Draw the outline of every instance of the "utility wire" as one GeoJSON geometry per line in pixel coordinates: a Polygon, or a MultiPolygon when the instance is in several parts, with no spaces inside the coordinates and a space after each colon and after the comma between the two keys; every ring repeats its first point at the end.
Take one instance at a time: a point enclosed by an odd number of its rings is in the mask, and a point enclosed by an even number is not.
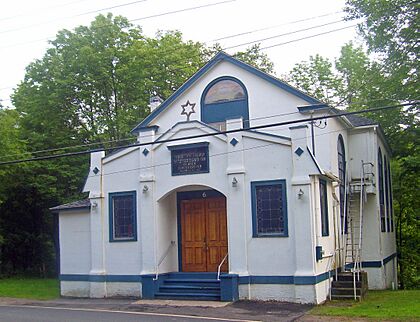
{"type": "Polygon", "coordinates": [[[352,25],[340,28],[335,29],[328,31],[304,37],[292,40],[285,42],[272,45],[264,47],[259,48],[262,50],[285,45],[291,43],[316,37],[323,35],[329,34],[335,32],[351,28],[357,26],[357,24],[354,24],[352,25]]]}
{"type": "MultiPolygon", "coordinates": [[[[248,148],[236,149],[231,151],[216,153],[209,155],[209,158],[213,158],[221,156],[226,155],[242,152],[258,149],[264,148],[277,145],[279,143],[269,143],[253,146],[248,148]]],[[[124,173],[133,171],[149,169],[165,166],[171,165],[171,162],[164,162],[166,163],[153,164],[153,165],[137,167],[133,168],[102,173],[102,176],[104,176],[124,173]]],[[[314,134],[314,137],[318,138],[322,136],[327,135],[334,133],[338,133],[342,131],[342,129],[337,130],[325,131],[318,133],[314,134]]],[[[304,137],[296,137],[297,140],[309,138],[306,136],[304,137]]],[[[96,176],[88,174],[87,178],[92,177],[96,176]]],[[[247,131],[252,133],[252,131],[247,131]]]]}
{"type": "MultiPolygon", "coordinates": [[[[16,154],[2,155],[0,159],[4,159],[9,157],[20,156],[23,154],[29,154],[33,155],[48,152],[54,152],[84,147],[88,147],[98,145],[103,145],[113,143],[120,143],[136,139],[133,135],[132,137],[115,140],[102,141],[98,142],[93,142],[84,144],[68,146],[40,150],[32,151],[24,151],[20,153],[16,154]]],[[[234,123],[248,121],[264,120],[277,117],[285,116],[289,116],[295,114],[301,114],[301,112],[295,111],[296,112],[279,113],[266,116],[250,118],[242,121],[235,121],[231,123],[234,123]]],[[[368,102],[357,102],[346,104],[346,106],[351,105],[359,105],[368,104],[378,100],[383,100],[384,98],[372,100],[368,102]]],[[[200,126],[196,129],[203,129],[209,126],[200,126]]],[[[166,131],[167,134],[176,133],[173,131],[166,131]]],[[[145,138],[153,136],[154,135],[148,135],[142,137],[145,138]]],[[[118,149],[118,146],[115,146],[114,149],[118,149]]]]}
{"type": "Polygon", "coordinates": [[[82,16],[100,12],[102,11],[114,9],[118,8],[132,5],[148,1],[149,0],[136,0],[138,1],[134,1],[113,6],[84,12],[70,16],[62,17],[58,19],[47,21],[41,22],[41,23],[29,25],[13,29],[11,29],[0,31],[0,35],[1,34],[18,31],[40,26],[65,19],[69,19],[82,16]]]}
{"type": "MultiPolygon", "coordinates": [[[[296,120],[280,122],[255,126],[245,129],[237,129],[217,132],[215,133],[209,133],[177,138],[162,140],[157,140],[147,143],[141,143],[141,142],[129,145],[118,147],[121,149],[129,148],[139,146],[145,146],[155,144],[174,142],[184,140],[193,139],[240,132],[247,130],[255,130],[273,127],[275,127],[319,120],[323,120],[337,117],[367,113],[377,112],[410,105],[418,105],[420,102],[416,102],[414,103],[406,103],[394,105],[378,107],[365,110],[341,113],[317,117],[314,117],[296,120]]],[[[0,162],[0,165],[7,165],[20,163],[54,159],[58,158],[83,155],[95,152],[113,150],[116,148],[103,148],[101,149],[97,149],[82,151],[53,155],[37,157],[33,158],[16,160],[0,162]]]]}
{"type": "Polygon", "coordinates": [[[231,35],[225,36],[211,40],[211,42],[216,42],[222,40],[233,38],[250,34],[257,32],[263,31],[280,27],[284,26],[298,23],[316,19],[328,16],[334,15],[339,13],[343,13],[343,11],[338,11],[336,12],[332,12],[321,15],[309,17],[284,23],[282,24],[271,26],[255,29],[231,35]]]}
{"type": "MultiPolygon", "coordinates": [[[[148,16],[132,19],[127,21],[131,22],[153,18],[174,14],[187,11],[195,10],[212,6],[220,5],[223,4],[238,1],[236,0],[226,0],[224,1],[216,2],[202,5],[198,6],[185,8],[177,10],[166,12],[156,14],[148,16]]],[[[0,49],[5,49],[22,45],[25,45],[42,41],[48,41],[55,36],[51,36],[49,37],[35,40],[31,41],[27,41],[22,43],[12,44],[14,45],[4,46],[0,47],[0,49]]],[[[103,28],[107,27],[109,25],[104,25],[103,28]]],[[[96,28],[101,29],[101,25],[96,28]]]]}
{"type": "MultiPolygon", "coordinates": [[[[282,43],[269,46],[259,48],[262,50],[287,44],[319,36],[331,33],[356,26],[357,25],[350,25],[352,26],[348,26],[341,28],[339,28],[316,34],[292,40],[282,43]]],[[[225,50],[233,48],[250,44],[254,44],[260,41],[258,40],[254,41],[250,41],[239,45],[230,46],[222,48],[222,50],[225,50]]],[[[184,66],[186,67],[181,67],[174,69],[168,70],[171,72],[175,72],[180,71],[191,68],[191,66],[184,66]]],[[[299,32],[301,31],[295,31],[293,32],[284,34],[280,34],[276,36],[270,37],[271,38],[280,37],[289,34],[299,32]]],[[[199,57],[199,55],[194,55],[192,56],[186,58],[190,59],[199,57]]],[[[5,89],[14,88],[12,87],[5,87],[0,89],[0,90],[5,89]]],[[[9,99],[5,99],[2,101],[11,101],[10,97],[9,99]]],[[[314,28],[310,28],[310,29],[317,28],[319,27],[312,27],[314,28]]],[[[176,63],[178,62],[176,61],[172,63],[176,63]]]]}
{"type": "MultiPolygon", "coordinates": [[[[273,39],[284,36],[302,32],[327,26],[330,25],[336,24],[341,22],[345,22],[344,18],[339,20],[322,24],[313,26],[284,33],[268,37],[262,38],[255,40],[252,41],[252,43],[261,42],[273,39]]],[[[223,49],[230,49],[240,47],[249,44],[249,42],[244,42],[246,43],[243,43],[226,47],[223,49]]]]}
{"type": "MultiPolygon", "coordinates": [[[[76,0],[78,1],[74,1],[66,3],[53,6],[50,6],[39,8],[35,12],[38,11],[43,11],[57,8],[69,6],[73,4],[82,2],[86,2],[88,0],[76,0]]],[[[8,20],[23,16],[29,15],[33,16],[34,14],[34,10],[29,12],[21,13],[14,16],[0,18],[0,21],[8,20]]]]}

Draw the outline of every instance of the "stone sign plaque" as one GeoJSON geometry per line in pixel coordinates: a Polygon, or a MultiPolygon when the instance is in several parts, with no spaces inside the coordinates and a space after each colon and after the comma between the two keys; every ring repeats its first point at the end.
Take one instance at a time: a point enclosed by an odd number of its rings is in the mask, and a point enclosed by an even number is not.
{"type": "Polygon", "coordinates": [[[198,143],[196,144],[191,144],[178,146],[168,147],[171,151],[171,167],[173,176],[184,175],[196,174],[201,173],[209,173],[209,154],[208,143],[198,143]]]}

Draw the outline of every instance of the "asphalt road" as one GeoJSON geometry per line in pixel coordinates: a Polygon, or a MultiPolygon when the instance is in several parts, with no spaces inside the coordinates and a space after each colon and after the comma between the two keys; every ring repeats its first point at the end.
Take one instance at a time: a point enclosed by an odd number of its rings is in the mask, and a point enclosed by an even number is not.
{"type": "Polygon", "coordinates": [[[85,321],[94,322],[133,321],[148,321],[152,322],[163,321],[173,321],[216,322],[242,322],[259,321],[253,320],[229,318],[218,318],[194,315],[187,315],[166,313],[150,312],[115,311],[111,310],[95,309],[85,309],[57,307],[51,307],[19,305],[2,305],[0,308],[0,321],[5,322],[54,322],[58,321],[63,322],[81,322],[85,321]]]}

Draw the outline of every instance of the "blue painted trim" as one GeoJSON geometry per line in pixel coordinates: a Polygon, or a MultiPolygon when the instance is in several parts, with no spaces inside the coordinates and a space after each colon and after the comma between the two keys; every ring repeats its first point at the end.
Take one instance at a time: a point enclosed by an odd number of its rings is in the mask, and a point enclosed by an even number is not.
{"type": "Polygon", "coordinates": [[[109,242],[133,242],[137,241],[137,200],[136,202],[137,196],[137,192],[135,191],[125,191],[123,192],[116,192],[110,193],[108,194],[109,218],[109,242]],[[133,237],[129,238],[114,238],[113,235],[114,230],[113,223],[113,197],[120,196],[126,196],[129,195],[133,196],[133,208],[134,212],[133,217],[133,237]]]}
{"type": "Polygon", "coordinates": [[[224,60],[233,64],[259,77],[284,90],[304,100],[310,104],[324,104],[324,103],[306,94],[286,83],[253,67],[234,58],[223,52],[220,52],[216,55],[196,73],[190,78],[180,87],[166,100],[131,131],[135,133],[138,129],[146,126],[161,113],[176,99],[196,82],[199,78],[220,61],[224,60]]]}
{"type": "Polygon", "coordinates": [[[362,263],[362,267],[365,268],[378,268],[382,267],[382,261],[363,261],[362,263]]]}
{"type": "MultiPolygon", "coordinates": [[[[379,268],[383,266],[397,256],[397,253],[394,253],[389,256],[385,258],[381,261],[363,261],[362,263],[362,267],[365,268],[379,268]]],[[[346,268],[350,268],[354,266],[354,263],[351,263],[346,265],[346,268]]]]}
{"type": "Polygon", "coordinates": [[[222,274],[220,277],[220,293],[221,301],[226,301],[231,302],[239,300],[239,286],[238,288],[239,280],[239,276],[236,274],[222,274]]]}
{"type": "Polygon", "coordinates": [[[221,76],[211,81],[205,88],[202,94],[200,102],[201,116],[202,122],[207,123],[222,122],[230,119],[242,117],[244,125],[244,129],[249,127],[249,115],[248,92],[244,84],[238,79],[234,77],[230,76],[221,76]],[[245,98],[231,101],[223,102],[218,102],[209,104],[205,104],[205,97],[210,89],[212,87],[217,83],[224,80],[229,80],[234,82],[241,86],[245,94],[245,98]]]}
{"type": "Polygon", "coordinates": [[[311,158],[319,172],[319,174],[321,174],[322,176],[323,172],[319,166],[314,156],[308,146],[307,145],[307,150],[309,154],[311,157],[311,158]]]}
{"type": "Polygon", "coordinates": [[[278,135],[273,134],[269,133],[262,132],[254,130],[244,130],[247,132],[263,135],[273,137],[282,139],[286,140],[291,141],[291,138],[289,137],[278,135]]]}
{"type": "Polygon", "coordinates": [[[383,259],[383,265],[387,264],[389,262],[394,259],[397,255],[397,253],[394,253],[389,256],[383,259]]]}
{"type": "Polygon", "coordinates": [[[158,125],[152,125],[150,126],[140,127],[133,130],[132,133],[137,132],[145,132],[150,130],[154,130],[156,132],[158,131],[159,127],[158,125]]]}
{"type": "Polygon", "coordinates": [[[318,275],[310,276],[292,276],[294,275],[286,276],[239,276],[239,284],[277,284],[300,285],[314,285],[327,280],[329,276],[333,277],[335,273],[333,270],[329,272],[325,272],[318,275]]]}
{"type": "Polygon", "coordinates": [[[170,146],[166,147],[171,151],[176,150],[179,150],[191,148],[203,147],[207,147],[209,146],[209,142],[200,142],[198,143],[194,143],[178,145],[170,146]]]}
{"type": "Polygon", "coordinates": [[[87,274],[60,274],[59,276],[59,280],[62,281],[89,281],[89,275],[87,274]]]}
{"type": "Polygon", "coordinates": [[[290,129],[295,129],[308,128],[308,125],[304,124],[306,125],[302,125],[292,126],[288,128],[290,129]]]}
{"type": "Polygon", "coordinates": [[[99,275],[79,274],[60,274],[59,279],[61,281],[75,281],[98,282],[141,282],[143,278],[139,275],[99,275]]]}
{"type": "Polygon", "coordinates": [[[328,203],[328,199],[327,195],[328,189],[326,180],[320,179],[319,178],[320,200],[321,224],[321,228],[322,236],[324,237],[329,236],[329,222],[328,203]],[[321,199],[321,189],[325,190],[324,191],[324,200],[322,200],[321,199]],[[325,202],[325,209],[323,209],[322,204],[323,201],[325,202]],[[324,227],[323,221],[323,217],[325,217],[325,225],[324,227]]]}
{"type": "MultiPolygon", "coordinates": [[[[327,280],[329,275],[327,271],[321,274],[313,276],[270,276],[262,275],[238,276],[238,284],[284,284],[307,285],[313,285],[321,282],[327,280]]],[[[78,274],[62,274],[58,277],[60,281],[74,281],[97,282],[141,282],[149,277],[153,279],[154,275],[100,275],[78,274]]],[[[237,278],[237,274],[222,274],[221,279],[237,278]]],[[[171,274],[171,273],[159,274],[159,278],[162,278],[171,274]]],[[[331,278],[335,273],[333,269],[330,273],[331,278]]],[[[190,273],[192,277],[195,277],[194,273],[190,273]]],[[[196,273],[196,275],[200,275],[200,273],[196,273]]]]}
{"type": "Polygon", "coordinates": [[[302,113],[317,110],[315,111],[326,109],[330,109],[330,107],[325,103],[321,103],[319,104],[315,104],[307,106],[299,106],[297,107],[300,113],[301,111],[302,113]]]}
{"type": "Polygon", "coordinates": [[[316,253],[315,251],[316,257],[316,261],[322,260],[323,256],[322,255],[322,246],[317,246],[315,247],[316,253]]]}
{"type": "Polygon", "coordinates": [[[251,181],[251,201],[252,213],[253,235],[254,238],[260,238],[283,237],[288,237],[288,223],[287,200],[287,187],[285,179],[277,179],[279,180],[251,181]],[[282,204],[284,212],[285,229],[284,233],[262,234],[258,234],[257,228],[256,199],[256,188],[259,186],[264,186],[267,185],[281,185],[283,194],[282,197],[282,204]]]}

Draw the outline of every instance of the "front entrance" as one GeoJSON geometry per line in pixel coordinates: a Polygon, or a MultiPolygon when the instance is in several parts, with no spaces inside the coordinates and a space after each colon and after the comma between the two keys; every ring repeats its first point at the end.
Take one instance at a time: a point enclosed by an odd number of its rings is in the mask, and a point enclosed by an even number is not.
{"type": "MultiPolygon", "coordinates": [[[[198,199],[184,200],[180,200],[181,220],[181,245],[182,271],[187,272],[216,272],[220,263],[228,252],[227,233],[226,199],[223,195],[223,197],[214,197],[198,199]]],[[[221,271],[226,272],[228,271],[227,259],[222,267],[221,271]]]]}

